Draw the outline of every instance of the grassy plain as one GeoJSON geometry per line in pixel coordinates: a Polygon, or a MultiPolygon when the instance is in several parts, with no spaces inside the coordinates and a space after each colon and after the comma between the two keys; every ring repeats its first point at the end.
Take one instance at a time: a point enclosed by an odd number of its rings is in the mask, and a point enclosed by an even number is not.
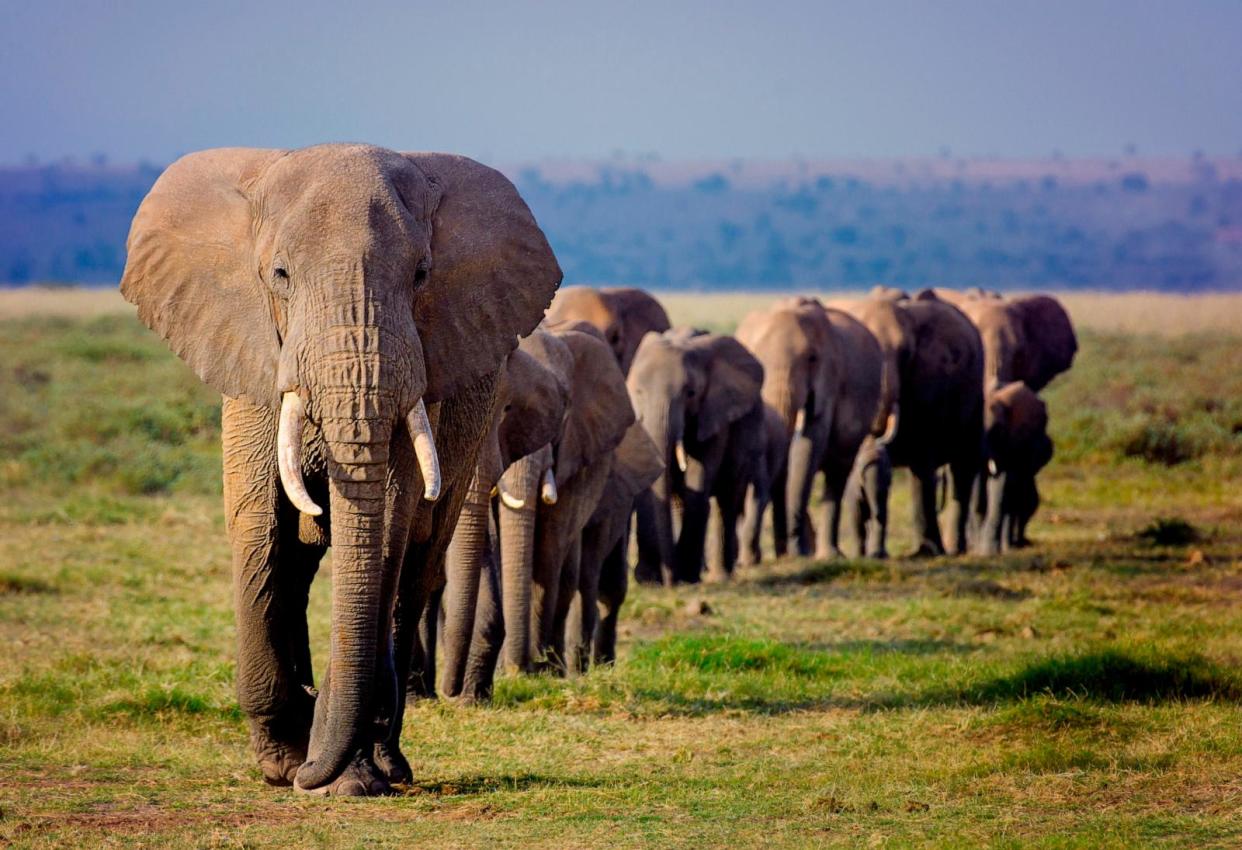
{"type": "MultiPolygon", "coordinates": [[[[0,292],[0,846],[336,846],[693,847],[710,846],[1240,846],[1242,830],[1242,297],[1150,301],[1155,295],[1068,302],[1084,332],[1078,365],[1047,391],[1058,455],[1043,477],[1045,504],[1033,527],[1036,548],[1002,558],[823,562],[793,559],[745,573],[731,585],[672,590],[637,588],[626,605],[620,664],[578,679],[507,678],[493,706],[415,705],[405,733],[418,781],[398,797],[379,800],[308,800],[260,783],[232,689],[233,644],[228,557],[219,499],[218,400],[113,298],[61,291],[32,308],[0,292]]],[[[728,327],[757,301],[733,296],[668,297],[675,320],[728,327]]],[[[328,564],[311,600],[316,647],[326,645],[328,564]]],[[[898,483],[893,549],[908,549],[907,493],[898,483]]]]}

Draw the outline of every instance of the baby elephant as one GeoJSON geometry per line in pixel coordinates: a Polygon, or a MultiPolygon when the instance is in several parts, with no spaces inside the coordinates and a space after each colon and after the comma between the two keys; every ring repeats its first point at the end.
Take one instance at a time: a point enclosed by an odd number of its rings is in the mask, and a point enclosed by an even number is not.
{"type": "Polygon", "coordinates": [[[1014,381],[990,390],[985,403],[985,436],[987,468],[975,499],[975,512],[978,531],[975,549],[980,554],[994,554],[1004,548],[1027,545],[1025,530],[1040,501],[1035,482],[1036,474],[1051,460],[1054,445],[1047,433],[1048,415],[1044,402],[1023,382],[1014,381]]]}

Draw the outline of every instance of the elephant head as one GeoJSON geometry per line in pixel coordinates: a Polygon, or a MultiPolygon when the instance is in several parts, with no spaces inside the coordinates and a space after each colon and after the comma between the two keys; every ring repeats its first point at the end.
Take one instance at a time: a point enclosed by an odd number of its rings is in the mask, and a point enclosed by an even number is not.
{"type": "Polygon", "coordinates": [[[549,324],[577,321],[586,323],[597,330],[612,350],[624,376],[628,373],[638,346],[646,333],[652,331],[659,333],[670,329],[670,323],[666,312],[656,299],[642,289],[619,287],[597,289],[581,286],[563,288],[555,299],[548,313],[549,324]]]}
{"type": "Polygon", "coordinates": [[[792,298],[782,300],[768,310],[754,311],[743,319],[736,333],[737,340],[749,349],[763,366],[762,398],[785,420],[787,441],[796,433],[815,433],[834,399],[846,365],[835,334],[821,304],[813,299],[792,298]]]}
{"type": "Polygon", "coordinates": [[[653,485],[649,497],[640,503],[640,533],[658,548],[663,581],[697,580],[702,555],[702,540],[692,541],[685,555],[675,554],[671,505],[677,491],[685,492],[688,481],[699,500],[706,499],[714,471],[701,462],[709,444],[725,437],[730,426],[760,405],[765,370],[752,354],[734,337],[676,329],[660,334],[648,333],[640,344],[626,383],[639,421],[660,450],[666,468],[653,485]]]}
{"type": "Polygon", "coordinates": [[[1034,295],[1016,298],[1009,302],[1011,309],[1018,314],[1027,346],[1027,350],[1020,379],[1035,391],[1040,391],[1057,375],[1070,369],[1078,346],[1070,317],[1058,300],[1048,295],[1034,295]]]}
{"type": "Polygon", "coordinates": [[[510,182],[500,174],[468,159],[442,154],[403,154],[371,146],[333,144],[297,150],[217,149],[185,156],[163,172],[133,219],[121,291],[138,313],[205,382],[225,395],[280,410],[276,441],[283,489],[297,508],[312,514],[320,511],[303,486],[302,430],[321,436],[327,475],[334,568],[329,686],[320,697],[309,755],[296,779],[303,790],[324,786],[343,768],[361,735],[372,702],[378,646],[392,608],[384,575],[385,483],[393,441],[412,440],[427,500],[439,495],[440,473],[426,407],[495,372],[520,335],[532,330],[558,287],[562,274],[541,230],[510,182]]]}

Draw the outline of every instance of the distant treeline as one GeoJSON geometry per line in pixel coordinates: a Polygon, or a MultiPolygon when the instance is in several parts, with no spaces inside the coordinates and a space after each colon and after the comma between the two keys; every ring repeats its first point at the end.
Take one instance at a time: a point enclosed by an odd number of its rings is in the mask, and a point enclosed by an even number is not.
{"type": "MultiPolygon", "coordinates": [[[[531,167],[508,170],[548,234],[569,282],[630,284],[659,288],[750,289],[803,287],[854,288],[880,283],[909,288],[938,284],[1000,288],[1063,288],[1197,290],[1242,288],[1242,184],[1237,168],[1219,169],[1207,159],[1195,159],[1170,175],[1112,163],[1093,172],[1050,164],[1045,174],[1032,173],[1029,163],[1010,174],[945,168],[924,173],[895,166],[894,174],[913,174],[907,179],[882,179],[792,166],[760,173],[690,167],[671,179],[668,165],[621,162],[571,168],[531,167]]],[[[99,163],[89,166],[63,164],[0,169],[0,283],[54,282],[115,283],[123,269],[129,220],[161,169],[153,166],[119,167],[99,163]]]]}

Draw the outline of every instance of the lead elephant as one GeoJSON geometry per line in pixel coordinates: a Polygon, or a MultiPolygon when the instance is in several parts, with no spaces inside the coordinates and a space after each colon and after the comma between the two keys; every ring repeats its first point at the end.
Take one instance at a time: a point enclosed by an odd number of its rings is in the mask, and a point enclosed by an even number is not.
{"type": "Polygon", "coordinates": [[[439,154],[404,154],[365,145],[322,145],[299,150],[221,149],[187,155],[168,168],[146,196],[133,220],[121,290],[143,319],[207,383],[225,396],[222,427],[225,512],[232,552],[238,639],[237,692],[265,780],[317,794],[367,794],[387,792],[394,765],[399,663],[394,650],[394,604],[399,584],[421,584],[442,556],[470,479],[502,359],[539,320],[562,277],[547,241],[511,183],[497,172],[465,158],[439,154]],[[329,543],[333,549],[332,639],[326,669],[315,698],[306,623],[308,586],[329,543]]]}
{"type": "MultiPolygon", "coordinates": [[[[738,338],[757,355],[764,368],[764,401],[781,415],[787,437],[788,455],[783,483],[778,476],[773,486],[783,489],[783,498],[775,499],[773,528],[778,532],[785,527],[784,507],[793,517],[792,535],[800,555],[839,556],[838,536],[842,499],[859,446],[871,430],[882,395],[883,357],[879,344],[864,324],[840,310],[827,308],[816,299],[794,298],[779,302],[771,310],[750,313],[738,328],[738,338]],[[809,510],[813,479],[821,471],[824,475],[824,515],[821,534],[816,534],[809,510]]],[[[764,506],[764,495],[753,489],[747,505],[742,534],[750,539],[753,553],[764,506]]],[[[776,541],[776,554],[784,554],[783,541],[776,541]]]]}
{"type": "MultiPolygon", "coordinates": [[[[916,555],[938,555],[948,551],[962,555],[966,550],[972,491],[983,464],[983,348],[977,329],[961,311],[925,290],[912,299],[888,289],[863,299],[828,302],[854,316],[868,328],[880,344],[885,361],[881,403],[873,431],[879,429],[882,416],[896,423],[886,449],[893,467],[908,467],[912,473],[914,526],[917,539],[916,555]],[[947,548],[937,518],[937,471],[947,464],[950,472],[950,510],[946,525],[949,535],[947,548]]],[[[878,494],[873,501],[886,504],[888,494],[878,494]]]]}
{"type": "Polygon", "coordinates": [[[548,323],[584,322],[595,328],[611,348],[624,375],[628,375],[636,350],[647,332],[661,333],[671,328],[667,313],[655,298],[640,288],[610,287],[599,289],[583,286],[561,288],[548,312],[548,323]]]}
{"type": "Polygon", "coordinates": [[[515,670],[550,669],[558,672],[565,670],[565,622],[579,583],[582,535],[597,506],[611,471],[613,453],[635,420],[623,378],[608,345],[587,325],[571,324],[542,329],[522,342],[522,348],[547,368],[559,373],[568,389],[568,402],[562,428],[552,443],[512,465],[501,478],[503,489],[518,503],[501,503],[499,524],[505,636],[504,662],[515,670]]]}
{"type": "Polygon", "coordinates": [[[639,421],[660,451],[666,469],[637,503],[639,560],[636,570],[637,580],[669,584],[699,581],[704,559],[707,528],[713,497],[722,513],[720,545],[724,551],[713,559],[719,578],[728,572],[736,555],[736,513],[762,451],[763,404],[760,393],[764,369],[735,338],[678,328],[661,334],[649,333],[640,345],[626,383],[639,421]],[[680,529],[675,528],[674,513],[680,514],[680,529]]]}

